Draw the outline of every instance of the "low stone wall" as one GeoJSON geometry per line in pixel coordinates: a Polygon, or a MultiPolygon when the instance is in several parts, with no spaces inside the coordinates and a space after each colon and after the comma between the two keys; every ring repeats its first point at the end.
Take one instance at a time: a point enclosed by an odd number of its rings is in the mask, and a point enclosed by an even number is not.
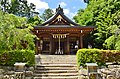
{"type": "Polygon", "coordinates": [[[34,67],[32,67],[26,68],[26,70],[22,72],[15,71],[14,68],[15,67],[9,66],[0,66],[0,79],[14,79],[18,78],[19,79],[23,79],[23,77],[26,79],[32,79],[33,77],[33,75],[34,67]]]}
{"type": "MultiPolygon", "coordinates": [[[[103,67],[105,68],[99,68],[97,73],[96,71],[97,76],[98,74],[98,79],[120,79],[120,65],[111,65],[109,66],[107,67],[109,68],[103,67]]],[[[88,79],[88,76],[87,69],[81,68],[79,71],[80,78],[78,79],[88,79]]]]}
{"type": "Polygon", "coordinates": [[[120,66],[110,66],[107,68],[98,69],[98,73],[102,76],[103,79],[120,79],[120,66]]]}

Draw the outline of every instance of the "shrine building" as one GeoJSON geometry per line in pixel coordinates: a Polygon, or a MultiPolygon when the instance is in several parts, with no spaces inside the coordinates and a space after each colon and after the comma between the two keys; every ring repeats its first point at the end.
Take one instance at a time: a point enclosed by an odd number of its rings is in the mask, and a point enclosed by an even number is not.
{"type": "Polygon", "coordinates": [[[96,28],[93,26],[81,26],[78,24],[74,22],[64,15],[63,8],[61,8],[60,6],[56,9],[56,13],[49,19],[42,24],[34,27],[33,33],[40,39],[35,41],[36,49],[36,54],[48,54],[57,55],[61,54],[65,55],[76,54],[77,49],[79,49],[83,48],[84,44],[83,45],[83,40],[84,36],[88,34],[96,28]]]}

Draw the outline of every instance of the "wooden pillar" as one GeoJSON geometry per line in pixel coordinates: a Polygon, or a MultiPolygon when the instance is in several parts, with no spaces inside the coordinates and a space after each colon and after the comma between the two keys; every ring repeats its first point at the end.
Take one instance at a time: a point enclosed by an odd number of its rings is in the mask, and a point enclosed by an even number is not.
{"type": "Polygon", "coordinates": [[[38,50],[39,48],[38,52],[39,50],[39,54],[42,54],[43,44],[43,40],[44,39],[40,38],[39,42],[38,46],[39,44],[38,50]]]}
{"type": "Polygon", "coordinates": [[[54,53],[53,52],[53,39],[54,38],[50,37],[50,54],[54,53]]]}
{"type": "Polygon", "coordinates": [[[70,52],[70,45],[69,42],[70,44],[69,40],[69,36],[67,36],[67,53],[69,56],[70,52]]]}
{"type": "Polygon", "coordinates": [[[38,54],[42,53],[40,51],[40,40],[36,40],[36,53],[38,54]]]}
{"type": "Polygon", "coordinates": [[[83,36],[81,34],[80,39],[80,48],[83,48],[83,36]]]}
{"type": "Polygon", "coordinates": [[[35,48],[36,52],[35,50],[36,54],[38,54],[38,41],[39,40],[35,39],[35,48]]]}

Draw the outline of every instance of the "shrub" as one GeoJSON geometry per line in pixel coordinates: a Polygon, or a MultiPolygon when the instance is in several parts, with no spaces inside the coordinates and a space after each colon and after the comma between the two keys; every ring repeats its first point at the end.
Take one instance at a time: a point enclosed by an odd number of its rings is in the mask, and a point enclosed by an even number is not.
{"type": "Polygon", "coordinates": [[[100,59],[100,54],[99,49],[81,49],[77,51],[77,60],[78,66],[85,66],[86,63],[91,63],[89,62],[94,63],[96,62],[96,61],[100,59]]]}
{"type": "Polygon", "coordinates": [[[101,54],[102,52],[102,57],[104,60],[104,62],[120,62],[120,51],[118,50],[100,50],[101,54]]]}
{"type": "Polygon", "coordinates": [[[105,65],[106,62],[120,62],[120,51],[116,50],[106,50],[92,49],[81,49],[77,51],[77,60],[78,66],[85,66],[86,63],[97,63],[99,65],[105,65]]]}
{"type": "Polygon", "coordinates": [[[35,52],[31,50],[12,50],[14,51],[9,51],[1,52],[0,55],[0,65],[14,65],[16,61],[17,62],[26,62],[29,66],[30,64],[30,66],[35,64],[35,54],[34,56],[35,52]]]}

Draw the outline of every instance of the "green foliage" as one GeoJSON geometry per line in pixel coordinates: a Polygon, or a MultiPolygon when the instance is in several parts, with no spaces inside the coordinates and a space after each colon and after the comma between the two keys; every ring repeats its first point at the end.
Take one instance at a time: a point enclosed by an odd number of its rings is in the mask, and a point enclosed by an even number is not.
{"type": "Polygon", "coordinates": [[[116,63],[120,62],[120,51],[118,50],[101,50],[99,51],[103,54],[101,55],[102,57],[101,61],[104,62],[116,62],[116,63]]]}
{"type": "Polygon", "coordinates": [[[28,20],[28,25],[33,26],[35,26],[42,23],[42,20],[38,17],[40,16],[35,15],[37,16],[30,17],[28,20]]]}
{"type": "Polygon", "coordinates": [[[15,63],[16,62],[24,62],[28,64],[29,65],[34,65],[35,63],[35,54],[34,56],[35,52],[31,50],[11,50],[13,51],[8,51],[0,52],[0,65],[12,65],[12,67],[15,63]]]}
{"type": "Polygon", "coordinates": [[[35,47],[34,40],[35,36],[31,33],[31,30],[34,28],[30,26],[27,26],[27,18],[21,17],[16,16],[12,14],[10,14],[0,11],[0,65],[12,65],[16,62],[25,62],[29,65],[33,65],[35,63],[34,58],[35,60],[34,54],[35,56],[35,47]]]}
{"type": "Polygon", "coordinates": [[[113,36],[115,35],[111,36],[107,39],[105,41],[104,46],[108,49],[113,49],[114,48],[115,40],[115,36],[113,36]]]}
{"type": "Polygon", "coordinates": [[[0,0],[0,8],[5,12],[7,12],[10,6],[9,4],[9,0],[0,0]]]}
{"type": "Polygon", "coordinates": [[[77,15],[78,16],[75,16],[73,17],[76,22],[84,26],[87,25],[91,25],[93,23],[91,23],[93,19],[93,15],[91,11],[87,11],[86,13],[83,9],[80,9],[77,15]],[[81,17],[78,17],[79,16],[81,17]]]}
{"type": "Polygon", "coordinates": [[[100,56],[100,54],[99,49],[81,49],[77,51],[77,60],[78,66],[85,66],[86,63],[93,63],[97,62],[97,60],[101,59],[100,56]]]}
{"type": "Polygon", "coordinates": [[[34,50],[35,44],[34,46],[34,42],[33,42],[35,37],[31,32],[32,27],[30,26],[26,26],[27,20],[26,18],[22,18],[14,15],[12,14],[8,14],[1,11],[0,12],[0,51],[8,51],[16,49],[20,50],[18,49],[25,49],[34,50]]]}
{"type": "Polygon", "coordinates": [[[6,12],[11,13],[18,16],[27,17],[29,18],[36,14],[40,14],[39,13],[35,11],[35,7],[37,7],[32,3],[28,4],[27,0],[0,0],[0,7],[2,10],[2,11],[6,12]]]}
{"type": "Polygon", "coordinates": [[[77,60],[78,66],[85,66],[86,63],[97,63],[99,65],[105,65],[106,62],[116,62],[116,63],[120,62],[120,51],[118,50],[106,50],[92,49],[81,49],[77,51],[77,55],[75,56],[77,56],[77,60]]]}
{"type": "Polygon", "coordinates": [[[110,44],[106,42],[109,41],[105,39],[111,39],[111,35],[113,37],[112,35],[114,35],[116,30],[120,28],[117,27],[120,27],[120,9],[119,4],[120,6],[120,1],[118,0],[89,0],[89,2],[86,9],[82,10],[79,10],[77,14],[74,18],[76,22],[77,22],[81,25],[86,26],[90,25],[95,26],[97,26],[96,31],[94,33],[94,37],[93,37],[95,45],[95,47],[104,49],[107,48],[113,49],[116,47],[113,47],[117,44],[110,44]],[[107,45],[108,44],[110,45],[107,45]]]}
{"type": "Polygon", "coordinates": [[[116,50],[120,50],[120,35],[118,35],[115,39],[115,48],[116,50]]]}
{"type": "Polygon", "coordinates": [[[42,15],[40,16],[44,22],[45,21],[48,20],[48,19],[54,15],[54,14],[53,10],[49,8],[50,9],[46,9],[42,15]]]}

